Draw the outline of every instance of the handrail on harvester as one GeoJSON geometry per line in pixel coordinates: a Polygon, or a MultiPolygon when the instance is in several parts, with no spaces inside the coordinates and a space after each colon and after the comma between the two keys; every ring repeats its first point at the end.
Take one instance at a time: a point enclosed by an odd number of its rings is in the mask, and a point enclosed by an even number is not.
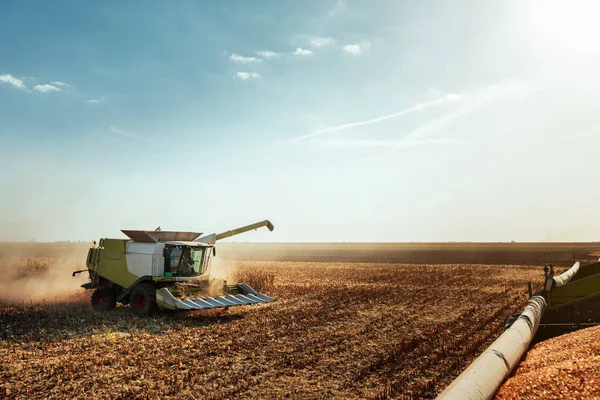
{"type": "Polygon", "coordinates": [[[503,382],[515,367],[526,351],[536,333],[547,306],[546,300],[541,295],[537,294],[530,298],[523,312],[513,324],[494,342],[456,379],[436,398],[440,400],[453,399],[488,399],[492,398],[503,382]]]}

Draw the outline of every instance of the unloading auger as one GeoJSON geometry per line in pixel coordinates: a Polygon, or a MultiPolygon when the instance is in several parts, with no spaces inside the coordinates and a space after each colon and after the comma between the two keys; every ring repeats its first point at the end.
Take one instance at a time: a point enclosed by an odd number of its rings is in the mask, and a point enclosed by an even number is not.
{"type": "Polygon", "coordinates": [[[89,271],[90,282],[81,286],[87,289],[95,289],[91,297],[91,302],[94,309],[100,311],[113,309],[117,303],[129,304],[133,313],[140,315],[149,315],[158,309],[165,310],[195,310],[221,308],[270,302],[276,299],[257,292],[245,283],[223,285],[223,295],[215,297],[202,297],[211,284],[210,275],[211,257],[216,255],[215,241],[226,238],[265,226],[271,231],[275,228],[270,221],[266,220],[225,232],[203,236],[201,232],[185,232],[165,231],[121,230],[130,239],[100,239],[97,245],[89,249],[86,262],[87,269],[73,272],[73,277],[78,273],[89,271]]]}
{"type": "Polygon", "coordinates": [[[523,312],[511,315],[506,322],[504,333],[497,339],[438,396],[438,400],[447,400],[463,399],[467,400],[482,399],[491,399],[507,377],[518,364],[532,342],[541,340],[570,331],[600,324],[600,261],[582,266],[578,261],[571,268],[556,277],[553,266],[544,268],[544,287],[532,294],[532,284],[529,285],[530,298],[523,312]]]}

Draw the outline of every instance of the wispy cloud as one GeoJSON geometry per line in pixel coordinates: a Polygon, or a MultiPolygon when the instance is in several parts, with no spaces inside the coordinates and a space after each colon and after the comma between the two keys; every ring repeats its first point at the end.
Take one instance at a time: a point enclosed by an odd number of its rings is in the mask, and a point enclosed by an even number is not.
{"type": "Polygon", "coordinates": [[[321,47],[334,44],[336,40],[332,37],[314,37],[310,39],[310,44],[315,47],[321,47]]]}
{"type": "Polygon", "coordinates": [[[327,18],[331,18],[335,16],[344,12],[346,8],[346,1],[344,0],[336,0],[333,5],[333,6],[330,11],[326,16],[327,18]]]}
{"type": "Polygon", "coordinates": [[[236,54],[232,54],[229,59],[235,63],[246,64],[258,63],[263,62],[263,60],[259,58],[253,57],[247,57],[236,54]]]}
{"type": "MultiPolygon", "coordinates": [[[[276,146],[293,143],[315,138],[322,135],[351,128],[367,125],[390,119],[396,118],[446,104],[451,103],[461,104],[462,108],[430,120],[404,135],[394,146],[392,150],[404,147],[406,142],[413,146],[415,142],[421,142],[426,138],[433,135],[452,123],[481,108],[489,103],[502,98],[513,97],[527,94],[532,88],[525,83],[517,80],[509,80],[483,87],[476,91],[465,93],[450,93],[430,101],[417,104],[397,112],[366,120],[344,124],[320,130],[281,142],[275,145],[276,146]]],[[[433,140],[443,140],[441,139],[427,139],[430,144],[433,140]]],[[[368,143],[363,141],[362,144],[368,143]]]]}
{"type": "Polygon", "coordinates": [[[37,92],[42,93],[62,92],[63,89],[72,88],[73,86],[65,82],[59,81],[53,81],[49,84],[40,84],[33,86],[32,90],[24,83],[24,79],[36,81],[36,77],[24,77],[21,79],[15,77],[10,74],[4,74],[0,76],[0,84],[8,84],[13,86],[18,89],[23,90],[29,93],[37,92]]]}
{"type": "MultiPolygon", "coordinates": [[[[434,135],[451,124],[482,108],[492,102],[505,98],[520,96],[528,93],[532,89],[526,83],[515,80],[509,80],[490,85],[473,92],[464,95],[465,99],[460,109],[448,113],[428,121],[404,136],[403,141],[419,140],[434,135]]],[[[397,146],[397,149],[403,146],[397,146]]]]}
{"type": "Polygon", "coordinates": [[[313,54],[313,51],[305,49],[299,48],[297,48],[292,54],[295,56],[308,56],[313,54]]]}
{"type": "Polygon", "coordinates": [[[60,87],[69,88],[73,86],[69,84],[61,81],[52,81],[51,84],[55,86],[60,87]]]}
{"type": "Polygon", "coordinates": [[[269,50],[264,50],[260,51],[256,51],[256,54],[266,59],[269,59],[281,57],[283,54],[283,53],[271,51],[269,50]]]}
{"type": "Polygon", "coordinates": [[[35,85],[32,90],[42,93],[62,92],[62,89],[56,86],[49,84],[45,84],[41,85],[35,85]]]}
{"type": "Polygon", "coordinates": [[[92,99],[84,101],[89,104],[95,104],[99,103],[99,100],[95,99],[92,99]]]}
{"type": "Polygon", "coordinates": [[[463,144],[468,142],[462,140],[447,138],[438,138],[403,140],[405,139],[389,140],[350,140],[342,138],[337,138],[335,139],[311,139],[310,142],[327,148],[336,149],[376,148],[391,148],[396,149],[402,147],[420,146],[446,144],[463,144]]]}
{"type": "Polygon", "coordinates": [[[4,75],[0,75],[0,83],[4,84],[8,84],[13,86],[18,89],[22,90],[26,90],[28,88],[24,85],[23,80],[14,77],[10,74],[2,74],[4,75]]]}
{"type": "Polygon", "coordinates": [[[118,135],[130,138],[138,139],[142,138],[140,136],[133,132],[121,129],[114,126],[109,126],[109,131],[117,135],[118,135]]]}
{"type": "Polygon", "coordinates": [[[253,80],[260,79],[261,75],[255,72],[237,72],[233,77],[234,79],[239,80],[245,81],[248,80],[253,80]]]}
{"type": "Polygon", "coordinates": [[[350,44],[343,46],[343,50],[349,54],[358,55],[362,53],[370,48],[370,42],[362,42],[364,43],[356,44],[350,44]]]}
{"type": "Polygon", "coordinates": [[[380,122],[386,120],[400,117],[409,114],[423,111],[423,110],[452,102],[456,102],[462,100],[463,95],[451,93],[441,97],[430,101],[417,104],[394,113],[385,115],[370,119],[361,121],[344,124],[320,130],[285,141],[280,144],[284,144],[296,142],[312,138],[333,132],[380,122]]]}

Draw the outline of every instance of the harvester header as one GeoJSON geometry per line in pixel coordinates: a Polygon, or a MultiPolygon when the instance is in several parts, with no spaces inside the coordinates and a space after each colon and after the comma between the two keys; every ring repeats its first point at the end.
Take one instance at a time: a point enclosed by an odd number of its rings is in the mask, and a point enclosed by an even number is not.
{"type": "Polygon", "coordinates": [[[223,295],[215,297],[200,297],[199,294],[205,293],[211,285],[210,273],[211,257],[216,255],[215,241],[226,238],[265,226],[271,231],[275,228],[270,221],[266,220],[218,234],[214,233],[201,238],[202,232],[188,232],[153,230],[121,230],[130,239],[100,239],[98,247],[89,248],[86,262],[87,270],[73,272],[73,275],[85,271],[89,272],[90,282],[81,286],[87,289],[95,289],[91,299],[94,310],[102,311],[114,308],[118,302],[129,305],[135,314],[149,315],[157,309],[174,310],[192,310],[220,308],[269,302],[276,299],[257,292],[245,283],[229,285],[223,282],[223,295]]]}

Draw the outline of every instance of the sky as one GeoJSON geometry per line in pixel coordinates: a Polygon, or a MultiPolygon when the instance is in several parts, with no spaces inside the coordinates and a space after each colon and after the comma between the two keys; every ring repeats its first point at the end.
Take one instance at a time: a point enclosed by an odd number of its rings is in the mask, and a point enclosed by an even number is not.
{"type": "Polygon", "coordinates": [[[600,111],[599,107],[600,27],[596,20],[600,7],[597,1],[440,0],[422,1],[375,0],[237,1],[9,1],[0,5],[0,241],[92,240],[102,237],[121,237],[120,229],[152,229],[219,232],[264,219],[272,220],[276,230],[250,232],[231,240],[284,242],[505,241],[600,241],[600,111]]]}

